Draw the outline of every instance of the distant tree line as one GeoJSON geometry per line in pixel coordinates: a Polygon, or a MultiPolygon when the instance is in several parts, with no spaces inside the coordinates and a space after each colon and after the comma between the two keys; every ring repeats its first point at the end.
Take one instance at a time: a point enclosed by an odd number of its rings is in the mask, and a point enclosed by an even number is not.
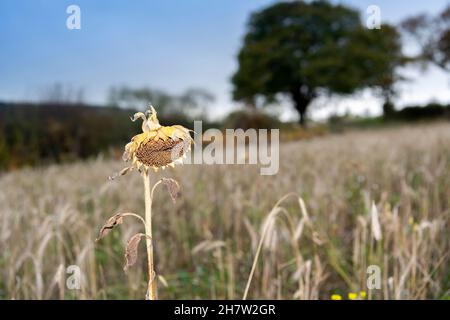
{"type": "Polygon", "coordinates": [[[11,168],[26,165],[34,165],[47,162],[59,162],[65,160],[79,158],[85,158],[107,149],[111,146],[127,140],[132,135],[137,132],[137,128],[125,119],[133,112],[116,108],[91,107],[80,105],[52,104],[9,104],[1,103],[0,108],[0,168],[11,168]]]}
{"type": "Polygon", "coordinates": [[[388,120],[411,121],[416,121],[438,119],[445,119],[450,120],[450,105],[443,105],[436,103],[431,103],[425,106],[409,106],[393,112],[388,115],[387,118],[388,120]]]}
{"type": "MultiPolygon", "coordinates": [[[[18,104],[0,103],[0,170],[29,165],[67,161],[72,159],[85,158],[95,155],[101,152],[113,151],[115,146],[121,148],[131,137],[139,132],[141,126],[129,121],[129,117],[137,111],[130,109],[123,109],[115,107],[99,107],[76,104],[44,103],[38,104],[18,104]]],[[[168,124],[181,124],[188,127],[192,125],[188,118],[176,116],[161,117],[161,121],[168,124]]]]}
{"type": "MultiPolygon", "coordinates": [[[[10,169],[28,165],[32,166],[49,163],[62,162],[78,159],[84,159],[105,152],[120,157],[123,146],[134,135],[140,132],[140,125],[129,121],[129,117],[136,111],[132,109],[123,109],[116,107],[103,107],[74,104],[22,104],[0,103],[0,170],[10,169]]],[[[212,127],[221,128],[278,128],[282,126],[278,119],[257,111],[247,110],[233,112],[221,122],[203,122],[203,129],[212,127]]],[[[450,118],[450,105],[430,104],[426,106],[410,106],[394,112],[385,120],[404,121],[412,121],[434,119],[450,118]]],[[[176,114],[160,116],[161,123],[169,125],[174,124],[179,124],[192,129],[192,119],[176,114]]]]}
{"type": "Polygon", "coordinates": [[[199,88],[191,88],[186,90],[180,94],[169,93],[163,90],[145,87],[139,88],[132,88],[125,86],[120,87],[113,87],[109,90],[108,101],[108,105],[124,108],[142,110],[148,107],[148,103],[150,102],[157,107],[159,116],[172,116],[176,114],[181,117],[195,119],[205,119],[207,110],[211,103],[215,101],[214,95],[205,89],[199,88]]]}

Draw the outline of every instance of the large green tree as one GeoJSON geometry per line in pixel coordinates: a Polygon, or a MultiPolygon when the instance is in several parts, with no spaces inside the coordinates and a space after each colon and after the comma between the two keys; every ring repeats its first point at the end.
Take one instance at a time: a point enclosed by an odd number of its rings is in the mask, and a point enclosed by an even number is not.
{"type": "Polygon", "coordinates": [[[401,25],[403,30],[414,39],[419,48],[419,54],[413,58],[419,61],[431,63],[445,71],[450,73],[450,5],[447,6],[442,12],[434,16],[423,14],[410,17],[403,21],[401,25]]]}
{"type": "Polygon", "coordinates": [[[403,55],[401,48],[400,34],[395,27],[385,24],[383,24],[379,30],[371,30],[360,28],[351,35],[352,39],[351,45],[348,49],[350,53],[349,56],[360,68],[360,82],[356,88],[368,86],[374,88],[377,95],[383,99],[383,112],[385,116],[391,115],[394,111],[393,99],[397,92],[395,85],[397,82],[405,79],[399,72],[399,66],[403,66],[411,60],[403,55]]]}
{"type": "Polygon", "coordinates": [[[357,89],[372,86],[388,92],[397,78],[394,70],[400,60],[400,45],[398,35],[394,28],[384,25],[379,29],[368,30],[362,25],[358,11],[341,5],[334,5],[326,1],[318,1],[307,3],[299,1],[277,3],[251,15],[244,41],[238,56],[239,68],[232,78],[234,99],[254,106],[256,101],[261,100],[265,103],[274,102],[279,95],[287,95],[292,101],[299,114],[301,124],[305,124],[306,114],[309,104],[320,94],[326,93],[349,94],[357,89]]]}

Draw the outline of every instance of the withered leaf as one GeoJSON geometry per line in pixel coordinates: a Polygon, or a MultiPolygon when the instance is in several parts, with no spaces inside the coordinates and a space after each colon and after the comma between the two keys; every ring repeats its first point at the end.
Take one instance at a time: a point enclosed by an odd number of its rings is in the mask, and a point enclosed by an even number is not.
{"type": "Polygon", "coordinates": [[[145,237],[145,234],[141,233],[139,233],[132,236],[127,243],[126,248],[125,254],[125,258],[126,262],[124,267],[124,271],[127,271],[128,268],[134,265],[137,260],[138,246],[142,237],[145,237]]]}
{"type": "Polygon", "coordinates": [[[178,183],[176,180],[169,178],[163,178],[162,181],[162,183],[166,186],[170,196],[173,202],[175,203],[177,197],[180,190],[180,188],[178,183]]]}
{"type": "Polygon", "coordinates": [[[107,221],[100,230],[98,237],[97,237],[96,241],[98,241],[107,235],[115,226],[123,223],[123,218],[122,213],[118,213],[107,220],[107,221]]]}

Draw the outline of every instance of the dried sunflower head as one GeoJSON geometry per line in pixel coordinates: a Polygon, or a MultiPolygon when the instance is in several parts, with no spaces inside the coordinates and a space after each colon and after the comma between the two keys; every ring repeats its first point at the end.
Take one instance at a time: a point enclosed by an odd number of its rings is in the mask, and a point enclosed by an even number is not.
{"type": "Polygon", "coordinates": [[[157,114],[154,108],[150,105],[150,109],[145,114],[141,112],[136,113],[132,119],[132,122],[142,117],[142,129],[143,133],[134,136],[131,140],[125,147],[125,151],[123,155],[123,160],[131,163],[130,169],[136,168],[141,171],[147,172],[149,168],[153,168],[156,172],[159,168],[163,169],[168,166],[172,167],[178,163],[182,163],[182,158],[186,157],[186,153],[190,150],[192,139],[190,135],[189,130],[180,125],[168,126],[161,126],[158,121],[157,114]]]}

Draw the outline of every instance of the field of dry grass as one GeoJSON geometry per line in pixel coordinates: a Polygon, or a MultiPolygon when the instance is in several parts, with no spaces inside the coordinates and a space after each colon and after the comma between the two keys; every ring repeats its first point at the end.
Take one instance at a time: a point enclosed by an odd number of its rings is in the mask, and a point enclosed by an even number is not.
{"type": "MultiPolygon", "coordinates": [[[[174,205],[166,193],[156,193],[153,210],[156,271],[164,280],[159,280],[159,298],[238,299],[242,298],[263,229],[265,236],[248,295],[248,299],[329,299],[332,294],[367,291],[367,299],[412,299],[445,298],[449,296],[450,125],[443,123],[380,130],[351,132],[282,145],[280,152],[280,170],[276,176],[260,176],[257,166],[208,166],[190,165],[164,171],[154,176],[153,181],[162,176],[174,177],[181,185],[181,195],[174,205]],[[366,271],[369,264],[381,267],[381,290],[366,290],[366,271]]],[[[137,264],[123,273],[124,245],[131,235],[140,231],[139,221],[127,220],[98,243],[94,242],[100,227],[114,212],[144,212],[142,180],[137,173],[109,182],[106,178],[123,167],[123,163],[100,158],[86,162],[17,171],[0,175],[0,299],[142,299],[146,288],[145,246],[141,244],[137,264]],[[66,267],[70,265],[79,265],[84,277],[80,291],[66,289],[66,267]]]]}

